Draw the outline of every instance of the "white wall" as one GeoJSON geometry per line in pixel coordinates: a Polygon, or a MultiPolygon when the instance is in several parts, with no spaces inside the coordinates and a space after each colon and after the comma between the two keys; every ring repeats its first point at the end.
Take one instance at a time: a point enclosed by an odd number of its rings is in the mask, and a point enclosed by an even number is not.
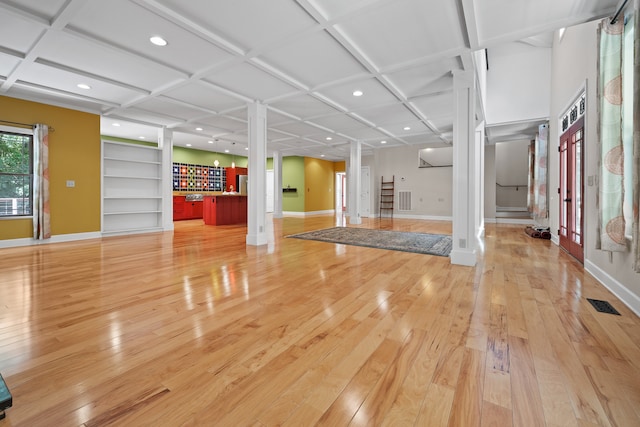
{"type": "Polygon", "coordinates": [[[530,141],[526,140],[504,142],[495,144],[496,183],[502,186],[496,185],[496,205],[499,207],[510,207],[527,208],[527,203],[529,162],[528,158],[530,141]]]}
{"type": "Polygon", "coordinates": [[[496,214],[496,160],[495,162],[496,152],[495,145],[487,145],[485,147],[484,182],[485,186],[484,195],[484,215],[487,222],[495,222],[496,214]]]}
{"type": "MultiPolygon", "coordinates": [[[[410,147],[376,149],[374,156],[363,156],[361,166],[371,166],[371,212],[377,217],[379,213],[378,208],[381,175],[385,175],[385,179],[395,175],[396,179],[396,190],[412,190],[413,204],[414,211],[408,212],[394,212],[394,216],[405,217],[452,219],[452,168],[418,168],[418,150],[427,146],[414,146],[410,147]]],[[[488,222],[495,222],[496,202],[496,185],[495,146],[485,146],[484,216],[488,222]]]]}
{"type": "Polygon", "coordinates": [[[412,146],[376,149],[373,157],[363,157],[362,165],[371,165],[371,175],[374,188],[372,193],[373,211],[378,216],[379,190],[382,175],[387,180],[395,175],[395,183],[396,197],[398,191],[412,191],[412,211],[394,211],[394,216],[401,217],[435,218],[446,219],[451,219],[452,213],[452,167],[430,168],[418,168],[418,150],[428,145],[417,145],[412,146]]]}
{"type": "MultiPolygon", "coordinates": [[[[559,185],[559,161],[557,149],[559,142],[558,118],[562,115],[586,83],[587,91],[587,111],[585,117],[585,177],[596,177],[598,173],[596,81],[597,77],[597,22],[592,22],[567,29],[561,42],[556,35],[554,42],[552,64],[549,151],[549,164],[550,226],[556,240],[559,221],[559,202],[556,190],[559,185]]],[[[597,220],[596,197],[596,186],[589,186],[585,181],[584,219],[585,241],[585,268],[605,284],[640,315],[640,274],[633,272],[633,263],[631,253],[613,253],[605,252],[595,249],[597,220]]]]}
{"type": "Polygon", "coordinates": [[[486,116],[487,125],[514,122],[536,118],[545,118],[549,116],[550,78],[551,49],[535,47],[521,43],[512,43],[488,49],[487,95],[486,116]]]}

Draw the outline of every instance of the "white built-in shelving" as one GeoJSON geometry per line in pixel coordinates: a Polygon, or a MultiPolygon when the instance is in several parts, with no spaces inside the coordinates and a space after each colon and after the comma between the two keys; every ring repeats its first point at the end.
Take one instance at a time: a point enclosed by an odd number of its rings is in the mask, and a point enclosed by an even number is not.
{"type": "Polygon", "coordinates": [[[162,197],[162,150],[157,147],[108,141],[103,141],[102,146],[102,230],[103,234],[120,234],[158,231],[162,231],[163,208],[162,197]]]}

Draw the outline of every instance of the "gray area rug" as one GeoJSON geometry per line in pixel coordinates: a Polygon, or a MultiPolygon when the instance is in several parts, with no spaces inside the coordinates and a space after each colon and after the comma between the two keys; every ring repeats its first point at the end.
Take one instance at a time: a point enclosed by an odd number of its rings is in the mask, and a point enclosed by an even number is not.
{"type": "Polygon", "coordinates": [[[293,238],[311,240],[376,248],[409,252],[442,256],[449,256],[452,246],[451,236],[446,235],[406,232],[345,227],[333,227],[335,228],[324,229],[287,236],[293,238]]]}

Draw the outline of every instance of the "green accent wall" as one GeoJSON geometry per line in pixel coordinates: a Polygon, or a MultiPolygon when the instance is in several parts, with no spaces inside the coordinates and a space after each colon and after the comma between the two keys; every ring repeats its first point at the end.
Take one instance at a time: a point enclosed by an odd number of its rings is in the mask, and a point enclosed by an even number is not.
{"type": "MultiPolygon", "coordinates": [[[[100,232],[100,217],[101,179],[100,174],[101,162],[100,117],[97,115],[9,97],[0,96],[0,110],[2,114],[2,120],[27,124],[42,123],[55,129],[49,135],[50,222],[52,235],[59,235],[92,232],[100,232]],[[75,180],[75,187],[70,188],[66,187],[66,180],[75,180]]],[[[0,220],[0,239],[5,239],[33,238],[32,218],[0,220]]]]}
{"type": "Polygon", "coordinates": [[[248,157],[235,156],[230,154],[213,152],[187,148],[174,146],[173,149],[173,162],[180,163],[195,164],[207,166],[214,166],[214,161],[218,160],[220,167],[231,167],[234,160],[237,167],[247,167],[248,161],[248,157]]]}
{"type": "Polygon", "coordinates": [[[284,192],[282,195],[282,208],[284,212],[305,212],[305,157],[291,156],[282,158],[282,181],[283,187],[297,188],[297,192],[284,192]]]}

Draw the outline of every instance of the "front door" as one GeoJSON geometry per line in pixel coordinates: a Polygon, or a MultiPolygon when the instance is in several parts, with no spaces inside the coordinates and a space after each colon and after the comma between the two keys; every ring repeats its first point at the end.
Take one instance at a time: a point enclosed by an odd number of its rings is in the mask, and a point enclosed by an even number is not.
{"type": "Polygon", "coordinates": [[[584,192],[583,179],[583,152],[584,130],[584,119],[580,117],[560,138],[560,185],[559,192],[560,206],[559,237],[560,245],[582,263],[584,256],[583,251],[584,242],[583,229],[583,196],[584,192]]]}

